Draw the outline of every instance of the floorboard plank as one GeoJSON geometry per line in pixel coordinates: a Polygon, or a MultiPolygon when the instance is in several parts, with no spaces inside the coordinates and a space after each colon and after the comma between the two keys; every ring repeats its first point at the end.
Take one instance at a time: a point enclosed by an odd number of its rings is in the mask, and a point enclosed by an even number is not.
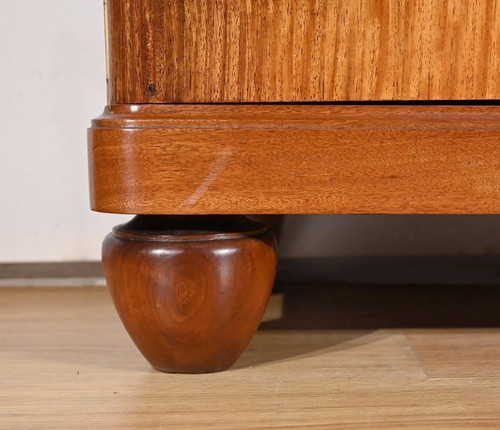
{"type": "MultiPolygon", "coordinates": [[[[336,285],[296,288],[282,284],[277,289],[260,330],[245,353],[232,369],[221,373],[202,375],[169,375],[152,370],[136,349],[123,329],[105,288],[0,288],[0,428],[81,428],[272,429],[354,429],[425,428],[456,429],[499,428],[500,412],[497,406],[500,395],[499,350],[500,326],[486,316],[483,326],[489,323],[489,327],[433,327],[421,301],[422,321],[415,316],[410,330],[398,323],[399,315],[392,315],[393,326],[385,326],[374,316],[381,308],[365,306],[366,291],[353,286],[350,293],[336,285]],[[335,318],[322,325],[326,310],[317,305],[316,296],[323,301],[329,294],[335,299],[344,296],[344,315],[352,314],[350,326],[335,327],[335,318]],[[307,325],[299,319],[309,314],[307,325]],[[301,309],[296,309],[302,294],[301,309]]],[[[387,294],[387,289],[372,286],[371,294],[387,294]]],[[[387,301],[401,299],[400,295],[385,295],[387,301]]],[[[393,307],[387,307],[385,311],[390,320],[393,307]]],[[[417,290],[409,288],[408,295],[414,297],[417,290]]],[[[495,294],[490,286],[489,299],[495,294]]]]}

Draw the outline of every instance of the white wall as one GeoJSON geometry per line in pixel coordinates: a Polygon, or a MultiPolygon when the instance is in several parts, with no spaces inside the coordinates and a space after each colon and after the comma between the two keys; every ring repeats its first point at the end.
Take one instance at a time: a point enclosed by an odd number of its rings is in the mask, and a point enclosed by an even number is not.
{"type": "Polygon", "coordinates": [[[0,95],[2,99],[0,110],[0,203],[1,207],[0,238],[0,262],[97,259],[100,252],[100,242],[110,226],[125,218],[93,213],[89,210],[87,173],[86,130],[91,118],[99,115],[106,102],[102,4],[99,0],[31,0],[19,1],[1,0],[0,27],[0,95]]]}
{"type": "MultiPolygon", "coordinates": [[[[2,99],[0,110],[0,262],[79,260],[95,260],[99,258],[101,240],[112,226],[130,217],[91,213],[89,209],[87,176],[86,131],[91,118],[99,115],[105,103],[105,71],[102,6],[99,0],[28,0],[22,1],[0,0],[2,13],[0,17],[0,95],[2,99]]],[[[498,253],[500,249],[500,231],[497,217],[413,217],[357,216],[323,217],[294,217],[287,220],[283,237],[282,255],[328,255],[498,253]]]]}

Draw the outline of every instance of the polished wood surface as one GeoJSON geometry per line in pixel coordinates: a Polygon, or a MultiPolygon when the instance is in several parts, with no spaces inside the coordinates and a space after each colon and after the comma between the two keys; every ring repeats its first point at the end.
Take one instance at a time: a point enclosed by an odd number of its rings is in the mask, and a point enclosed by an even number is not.
{"type": "Polygon", "coordinates": [[[130,336],[153,367],[166,372],[199,373],[219,371],[232,366],[247,346],[261,321],[274,282],[277,260],[275,239],[265,226],[241,216],[212,217],[208,216],[192,217],[138,216],[128,223],[118,227],[105,239],[103,246],[103,267],[107,283],[117,310],[130,336]]]}
{"type": "Polygon", "coordinates": [[[441,287],[329,286],[298,284],[281,287],[272,297],[262,325],[243,356],[230,371],[201,375],[164,374],[151,369],[134,346],[119,320],[105,288],[0,288],[0,428],[5,429],[17,428],[56,429],[149,429],[154,428],[191,429],[378,429],[498,429],[500,388],[500,291],[497,286],[441,287]]]}
{"type": "Polygon", "coordinates": [[[370,0],[331,1],[327,0],[172,0],[107,0],[109,94],[111,103],[170,103],[336,101],[375,100],[433,100],[500,99],[500,0],[370,0]]]}
{"type": "Polygon", "coordinates": [[[99,211],[138,214],[190,214],[397,213],[403,214],[434,213],[475,214],[500,213],[500,106],[266,105],[114,105],[95,121],[89,132],[89,149],[92,209],[99,211]]]}

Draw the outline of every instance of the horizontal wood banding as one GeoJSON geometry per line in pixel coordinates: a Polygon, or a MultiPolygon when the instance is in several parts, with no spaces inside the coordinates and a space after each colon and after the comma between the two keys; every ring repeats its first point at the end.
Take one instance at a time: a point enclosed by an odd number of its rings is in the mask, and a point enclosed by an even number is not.
{"type": "Polygon", "coordinates": [[[438,213],[463,214],[500,213],[500,106],[373,106],[291,105],[117,105],[108,108],[89,130],[89,147],[92,208],[97,211],[136,214],[277,214],[392,213],[399,214],[438,213]]]}
{"type": "Polygon", "coordinates": [[[201,103],[224,102],[297,102],[320,101],[500,99],[500,0],[336,0],[170,0],[107,0],[109,84],[110,103],[201,103]]]}

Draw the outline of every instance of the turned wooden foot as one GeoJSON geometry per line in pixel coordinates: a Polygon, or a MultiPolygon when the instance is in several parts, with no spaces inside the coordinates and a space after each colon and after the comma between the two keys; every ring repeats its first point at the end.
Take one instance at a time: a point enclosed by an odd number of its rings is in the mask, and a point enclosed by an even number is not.
{"type": "Polygon", "coordinates": [[[103,263],[105,275],[115,306],[125,327],[136,345],[152,366],[161,371],[189,373],[213,372],[229,368],[243,352],[260,323],[272,289],[277,264],[276,243],[273,235],[262,225],[242,216],[138,216],[128,223],[117,227],[106,238],[103,244],[103,263]]]}

